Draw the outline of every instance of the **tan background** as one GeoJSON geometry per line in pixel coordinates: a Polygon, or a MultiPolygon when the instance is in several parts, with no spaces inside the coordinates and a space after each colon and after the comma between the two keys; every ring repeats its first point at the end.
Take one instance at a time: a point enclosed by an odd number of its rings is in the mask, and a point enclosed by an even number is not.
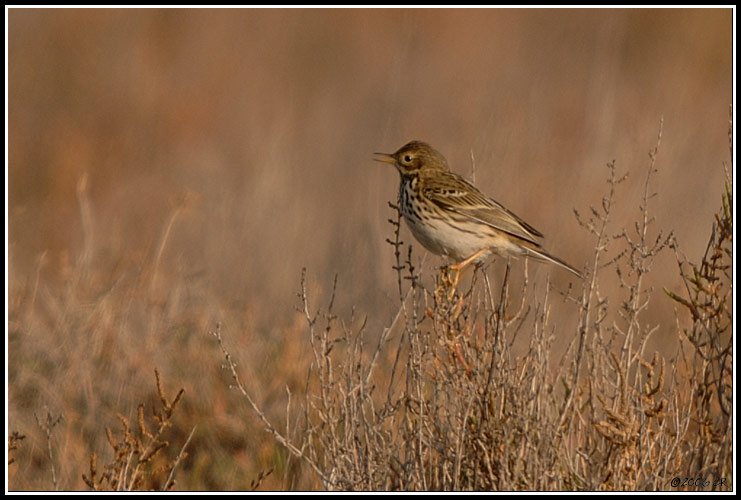
{"type": "MultiPolygon", "coordinates": [[[[575,223],[573,207],[585,213],[605,195],[606,162],[616,159],[618,171],[632,173],[619,192],[614,231],[635,221],[650,150],[664,118],[652,204],[657,228],[675,233],[687,257],[698,259],[704,249],[723,186],[723,162],[729,161],[728,124],[732,90],[732,19],[731,10],[404,10],[12,10],[9,14],[9,143],[10,425],[34,435],[32,413],[45,405],[67,414],[68,437],[59,448],[71,457],[62,467],[63,487],[78,487],[87,452],[105,448],[103,437],[81,439],[77,427],[115,425],[114,411],[125,412],[153,387],[152,366],[158,366],[206,407],[225,410],[209,400],[210,391],[228,394],[225,388],[214,389],[198,370],[218,372],[219,360],[204,333],[216,320],[227,321],[233,342],[249,347],[248,370],[278,381],[287,361],[297,354],[296,297],[301,267],[306,267],[317,303],[324,302],[334,274],[339,273],[339,311],[348,315],[351,306],[368,315],[372,332],[387,324],[397,301],[392,249],[384,241],[390,234],[388,201],[395,201],[398,178],[392,168],[371,161],[373,151],[393,151],[410,139],[425,139],[447,156],[455,170],[470,177],[474,156],[476,185],[546,234],[546,248],[581,269],[592,257],[592,239],[575,223]],[[155,275],[120,299],[135,302],[145,290],[164,301],[181,292],[180,310],[156,324],[139,319],[134,307],[122,312],[118,298],[112,304],[113,367],[81,369],[77,359],[100,356],[98,322],[87,326],[85,342],[75,337],[78,326],[47,304],[81,274],[89,281],[73,311],[92,309],[110,288],[139,279],[147,268],[155,275]],[[69,378],[92,380],[75,401],[58,393],[69,378]],[[92,217],[87,226],[81,222],[80,197],[89,201],[92,217]],[[48,371],[28,361],[48,354],[54,359],[48,371]],[[85,424],[91,404],[102,421],[85,424]],[[188,340],[161,337],[186,329],[188,340]],[[83,175],[87,179],[83,195],[75,194],[83,175]],[[173,215],[184,198],[189,209],[173,215]],[[171,221],[160,259],[155,258],[171,221]]],[[[248,458],[227,470],[189,475],[184,487],[246,488],[240,471],[272,459],[254,459],[254,441],[239,445],[248,458]]],[[[666,251],[656,263],[649,285],[677,289],[679,283],[674,256],[666,251]]],[[[673,305],[658,293],[648,312],[657,324],[674,327],[673,305]]],[[[38,464],[27,458],[18,462],[18,487],[48,487],[31,473],[38,464]]],[[[532,275],[542,282],[548,273],[562,289],[572,279],[566,272],[534,265],[532,275]]],[[[440,259],[427,256],[424,270],[427,281],[440,259]]],[[[218,447],[226,457],[237,453],[218,447]]]]}

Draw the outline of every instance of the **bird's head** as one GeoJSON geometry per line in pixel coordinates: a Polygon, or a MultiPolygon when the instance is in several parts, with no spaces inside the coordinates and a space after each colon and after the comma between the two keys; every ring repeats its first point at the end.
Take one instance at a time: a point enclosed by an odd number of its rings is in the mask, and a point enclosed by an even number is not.
{"type": "Polygon", "coordinates": [[[408,143],[392,154],[384,153],[373,153],[378,156],[374,160],[385,163],[393,164],[402,175],[416,173],[422,170],[449,170],[447,161],[443,155],[426,143],[414,140],[408,143]]]}

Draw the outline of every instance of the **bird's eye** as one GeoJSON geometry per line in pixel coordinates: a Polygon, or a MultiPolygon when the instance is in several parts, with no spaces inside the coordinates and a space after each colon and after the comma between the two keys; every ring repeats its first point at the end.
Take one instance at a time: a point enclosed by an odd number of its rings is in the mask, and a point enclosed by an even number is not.
{"type": "Polygon", "coordinates": [[[407,155],[409,154],[405,155],[403,159],[405,161],[403,162],[409,163],[413,160],[412,159],[411,155],[407,155]]]}

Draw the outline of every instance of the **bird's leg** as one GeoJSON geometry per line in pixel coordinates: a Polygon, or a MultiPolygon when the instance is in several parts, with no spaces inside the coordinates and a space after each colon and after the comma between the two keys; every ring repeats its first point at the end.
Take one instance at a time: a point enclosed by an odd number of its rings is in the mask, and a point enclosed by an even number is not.
{"type": "Polygon", "coordinates": [[[436,292],[446,296],[449,302],[453,300],[459,279],[460,272],[451,265],[445,265],[440,268],[440,284],[436,290],[436,292]]]}
{"type": "Polygon", "coordinates": [[[490,249],[487,248],[480,250],[469,257],[458,263],[450,265],[449,269],[455,272],[454,278],[451,282],[451,288],[449,292],[449,298],[453,299],[452,298],[455,292],[462,270],[469,265],[488,253],[490,249]]]}
{"type": "Polygon", "coordinates": [[[435,290],[435,295],[440,297],[443,295],[450,297],[450,290],[453,286],[452,284],[450,266],[448,265],[444,265],[440,267],[440,274],[439,283],[435,290]]]}
{"type": "Polygon", "coordinates": [[[460,276],[460,270],[454,267],[454,265],[444,266],[441,270],[441,276],[442,280],[441,282],[444,288],[447,289],[447,295],[449,302],[454,297],[457,287],[460,276]]]}
{"type": "Polygon", "coordinates": [[[447,265],[443,265],[439,268],[440,274],[440,286],[445,287],[449,286],[451,282],[450,275],[450,267],[447,265]]]}
{"type": "Polygon", "coordinates": [[[457,271],[462,271],[466,267],[484,255],[485,255],[491,251],[487,248],[483,248],[485,249],[480,250],[464,260],[458,263],[451,265],[450,268],[457,271]]]}

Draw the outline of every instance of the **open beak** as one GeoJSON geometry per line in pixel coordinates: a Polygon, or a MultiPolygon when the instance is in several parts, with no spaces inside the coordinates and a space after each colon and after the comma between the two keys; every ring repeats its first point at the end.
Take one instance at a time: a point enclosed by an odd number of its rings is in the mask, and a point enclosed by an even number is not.
{"type": "Polygon", "coordinates": [[[390,164],[394,164],[397,162],[396,161],[393,155],[385,153],[373,153],[379,157],[373,158],[376,161],[390,164]]]}

